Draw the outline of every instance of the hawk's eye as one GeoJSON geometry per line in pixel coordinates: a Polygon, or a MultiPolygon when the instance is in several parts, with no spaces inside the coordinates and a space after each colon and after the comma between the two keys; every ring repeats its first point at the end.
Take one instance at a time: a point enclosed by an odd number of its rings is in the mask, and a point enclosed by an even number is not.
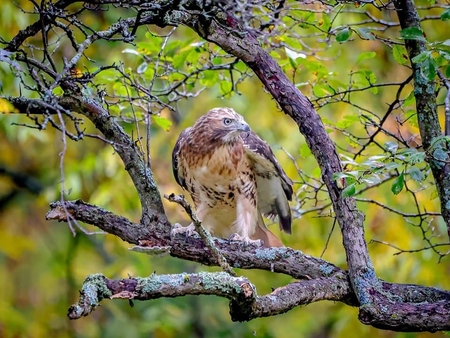
{"type": "Polygon", "coordinates": [[[226,126],[230,125],[232,121],[230,118],[224,118],[223,120],[223,124],[226,126]]]}

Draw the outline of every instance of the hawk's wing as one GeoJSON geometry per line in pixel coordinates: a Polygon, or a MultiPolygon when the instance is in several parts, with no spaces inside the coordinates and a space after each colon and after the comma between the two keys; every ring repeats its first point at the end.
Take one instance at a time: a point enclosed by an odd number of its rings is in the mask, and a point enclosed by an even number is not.
{"type": "Polygon", "coordinates": [[[178,138],[172,153],[172,167],[173,173],[177,183],[184,189],[187,189],[187,186],[185,180],[184,174],[184,170],[180,170],[181,168],[179,167],[180,163],[180,157],[179,159],[180,150],[182,143],[184,143],[186,139],[189,136],[191,129],[190,127],[181,132],[178,138]]]}
{"type": "Polygon", "coordinates": [[[288,201],[292,200],[293,191],[292,186],[293,182],[286,174],[279,163],[276,159],[269,145],[255,134],[252,131],[248,133],[241,133],[241,137],[244,142],[247,156],[251,161],[256,178],[258,201],[259,208],[262,213],[269,218],[273,218],[278,215],[279,219],[280,229],[291,234],[291,213],[288,201]]]}

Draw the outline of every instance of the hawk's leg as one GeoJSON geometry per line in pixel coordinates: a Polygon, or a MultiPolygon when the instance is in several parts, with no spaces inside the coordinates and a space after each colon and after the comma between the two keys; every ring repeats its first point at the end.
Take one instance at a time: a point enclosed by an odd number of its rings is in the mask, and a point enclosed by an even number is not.
{"type": "Polygon", "coordinates": [[[196,229],[194,224],[192,223],[186,227],[181,226],[179,223],[175,223],[170,233],[171,238],[173,238],[176,234],[185,233],[186,235],[186,237],[191,236],[194,234],[197,234],[196,229]]]}

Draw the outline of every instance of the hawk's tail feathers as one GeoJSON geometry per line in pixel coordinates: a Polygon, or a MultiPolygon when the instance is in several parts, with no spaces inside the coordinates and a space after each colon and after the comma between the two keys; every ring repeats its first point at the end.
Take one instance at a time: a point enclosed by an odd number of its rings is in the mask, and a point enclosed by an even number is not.
{"type": "Polygon", "coordinates": [[[258,213],[258,226],[257,226],[254,234],[251,239],[258,239],[263,240],[265,248],[266,247],[284,247],[284,246],[280,239],[267,228],[260,213],[258,213]]]}

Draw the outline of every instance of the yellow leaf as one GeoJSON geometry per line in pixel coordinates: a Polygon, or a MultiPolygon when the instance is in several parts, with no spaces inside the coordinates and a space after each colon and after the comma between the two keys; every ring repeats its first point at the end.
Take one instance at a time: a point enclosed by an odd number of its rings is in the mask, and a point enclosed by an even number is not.
{"type": "Polygon", "coordinates": [[[8,101],[4,99],[0,98],[0,113],[6,114],[17,113],[18,113],[18,110],[14,108],[14,106],[8,101]]]}

